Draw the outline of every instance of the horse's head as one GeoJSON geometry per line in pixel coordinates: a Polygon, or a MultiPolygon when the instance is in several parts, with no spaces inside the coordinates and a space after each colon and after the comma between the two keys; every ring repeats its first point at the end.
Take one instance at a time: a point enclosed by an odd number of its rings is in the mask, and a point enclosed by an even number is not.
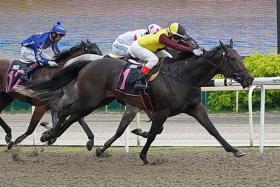
{"type": "Polygon", "coordinates": [[[98,46],[94,43],[90,42],[91,41],[86,40],[86,42],[85,42],[81,40],[81,43],[66,50],[63,50],[61,54],[54,59],[56,60],[54,61],[59,62],[63,60],[69,60],[69,58],[74,58],[84,54],[91,54],[102,55],[102,53],[98,46]]]}
{"type": "Polygon", "coordinates": [[[230,45],[227,45],[223,44],[220,40],[220,46],[218,47],[216,52],[213,57],[215,58],[217,63],[216,64],[217,68],[221,74],[222,73],[226,78],[230,78],[235,80],[241,84],[243,88],[247,87],[251,85],[254,79],[248,72],[245,66],[244,65],[242,58],[238,53],[237,51],[233,49],[233,42],[231,38],[230,43],[230,45]]]}
{"type": "Polygon", "coordinates": [[[88,40],[86,40],[86,46],[87,44],[86,53],[89,54],[103,55],[101,50],[100,49],[97,45],[96,43],[93,43],[88,40]]]}

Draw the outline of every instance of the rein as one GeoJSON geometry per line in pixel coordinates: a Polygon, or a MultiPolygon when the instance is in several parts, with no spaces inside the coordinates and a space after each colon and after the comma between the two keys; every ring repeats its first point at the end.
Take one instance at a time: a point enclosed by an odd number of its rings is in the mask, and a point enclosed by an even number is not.
{"type": "Polygon", "coordinates": [[[164,78],[168,78],[168,77],[183,85],[188,88],[194,89],[195,90],[199,90],[200,92],[200,87],[194,86],[190,83],[179,78],[177,77],[179,76],[174,76],[174,73],[178,72],[178,65],[177,68],[174,70],[170,72],[166,72],[165,70],[162,70],[162,74],[164,78]]]}

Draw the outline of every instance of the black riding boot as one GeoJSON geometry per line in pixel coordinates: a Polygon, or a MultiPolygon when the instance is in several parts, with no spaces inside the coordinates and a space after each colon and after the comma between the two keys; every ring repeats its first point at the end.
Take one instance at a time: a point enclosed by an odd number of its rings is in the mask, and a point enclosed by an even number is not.
{"type": "Polygon", "coordinates": [[[134,89],[138,89],[141,90],[146,88],[147,87],[146,84],[146,79],[147,75],[146,75],[140,71],[140,73],[137,81],[135,82],[134,89]]]}
{"type": "Polygon", "coordinates": [[[30,78],[31,74],[35,72],[36,70],[40,68],[40,65],[35,64],[37,65],[32,65],[27,69],[25,73],[22,74],[20,78],[21,80],[21,81],[25,82],[30,80],[30,78]]]}

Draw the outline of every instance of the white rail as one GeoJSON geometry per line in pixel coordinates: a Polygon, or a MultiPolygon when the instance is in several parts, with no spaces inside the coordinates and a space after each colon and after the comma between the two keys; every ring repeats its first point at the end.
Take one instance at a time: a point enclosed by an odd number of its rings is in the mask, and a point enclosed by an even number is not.
{"type": "MultiPolygon", "coordinates": [[[[260,133],[259,140],[260,141],[259,146],[260,156],[263,157],[264,153],[264,139],[265,117],[265,91],[268,90],[279,90],[280,88],[280,77],[258,77],[254,79],[252,86],[248,89],[245,90],[249,90],[248,95],[248,100],[249,122],[249,132],[250,146],[253,146],[254,133],[253,126],[252,105],[252,94],[255,89],[257,89],[261,90],[261,94],[260,115],[260,130],[259,135],[260,133]]],[[[227,84],[232,84],[229,86],[224,86],[224,80],[218,79],[214,81],[215,86],[213,87],[204,87],[203,86],[202,91],[236,91],[243,90],[239,83],[235,82],[236,81],[230,82],[228,80],[227,84]]]]}

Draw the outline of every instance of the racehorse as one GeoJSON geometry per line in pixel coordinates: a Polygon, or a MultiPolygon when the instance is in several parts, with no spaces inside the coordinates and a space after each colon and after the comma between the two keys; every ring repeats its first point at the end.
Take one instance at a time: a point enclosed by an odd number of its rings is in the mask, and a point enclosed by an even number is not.
{"type": "MultiPolygon", "coordinates": [[[[33,133],[37,125],[41,119],[43,115],[49,108],[49,102],[47,101],[41,102],[31,97],[20,94],[14,90],[15,91],[6,92],[6,80],[7,72],[11,64],[10,60],[0,60],[0,86],[1,90],[0,95],[0,112],[11,103],[14,99],[18,99],[25,102],[29,103],[35,106],[35,109],[31,119],[30,123],[26,132],[22,135],[18,137],[15,141],[11,141],[12,138],[11,129],[5,121],[0,117],[0,123],[1,127],[5,130],[6,134],[5,139],[8,144],[8,150],[14,145],[18,144],[28,136],[33,133]]],[[[83,41],[79,44],[67,50],[62,51],[60,55],[55,58],[55,61],[59,64],[59,68],[52,68],[45,66],[37,70],[32,77],[34,81],[35,80],[40,80],[45,79],[49,77],[62,68],[67,61],[83,54],[95,54],[102,55],[101,51],[97,45],[87,40],[86,42],[83,41]]],[[[83,128],[87,133],[90,140],[90,144],[93,144],[93,138],[94,138],[92,133],[82,118],[79,122],[83,128]]]]}
{"type": "MultiPolygon", "coordinates": [[[[164,63],[153,71],[159,70],[159,76],[153,81],[149,83],[149,87],[153,108],[153,112],[152,125],[150,129],[146,143],[141,151],[140,156],[144,164],[148,164],[147,153],[150,146],[157,134],[161,133],[163,125],[167,118],[181,113],[185,113],[194,117],[211,135],[215,137],[227,152],[232,152],[237,158],[246,155],[243,152],[231,146],[219,133],[210,120],[204,107],[201,103],[201,87],[217,74],[222,74],[239,82],[244,88],[250,86],[253,80],[245,67],[239,54],[233,48],[233,43],[231,39],[230,45],[224,45],[221,41],[219,46],[205,52],[203,56],[199,57],[193,57],[189,59],[178,60],[172,63],[164,63]]],[[[78,96],[77,100],[73,103],[64,107],[59,113],[59,123],[64,125],[57,125],[61,128],[55,128],[50,134],[45,134],[41,137],[41,141],[46,141],[59,136],[73,123],[79,119],[87,115],[100,106],[107,104],[116,99],[123,103],[143,109],[145,108],[139,97],[129,96],[115,90],[116,89],[118,78],[126,63],[123,60],[104,58],[91,63],[91,61],[79,61],[72,64],[60,71],[50,79],[45,81],[35,82],[27,88],[34,90],[37,96],[49,94],[50,98],[53,92],[65,86],[75,79],[77,79],[77,90],[78,96]],[[70,116],[66,121],[63,120],[70,116]]]]}

